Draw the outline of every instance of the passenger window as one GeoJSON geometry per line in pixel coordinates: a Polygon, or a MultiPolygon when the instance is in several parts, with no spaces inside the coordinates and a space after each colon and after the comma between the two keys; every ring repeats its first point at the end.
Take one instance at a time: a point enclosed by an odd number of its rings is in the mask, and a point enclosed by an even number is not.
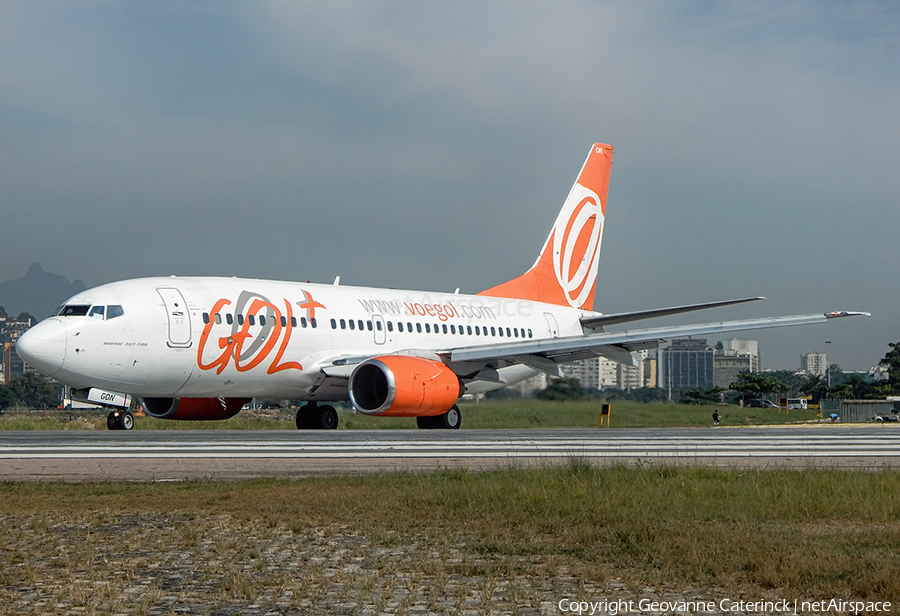
{"type": "Polygon", "coordinates": [[[105,306],[94,306],[91,310],[89,316],[100,320],[104,319],[105,310],[105,306]]]}
{"type": "Polygon", "coordinates": [[[310,324],[312,328],[317,328],[317,319],[315,318],[311,318],[310,320],[310,324]]]}
{"type": "Polygon", "coordinates": [[[255,325],[255,315],[251,314],[249,315],[248,316],[248,322],[251,326],[255,325]]]}
{"type": "Polygon", "coordinates": [[[407,331],[411,333],[413,331],[413,327],[411,323],[408,322],[407,325],[407,331]]]}
{"type": "Polygon", "coordinates": [[[398,322],[398,325],[397,325],[399,333],[404,331],[404,326],[402,322],[398,322]]]}
{"type": "Polygon", "coordinates": [[[377,320],[376,325],[378,331],[382,331],[383,329],[382,321],[378,321],[377,320]]]}
{"type": "Polygon", "coordinates": [[[479,326],[475,326],[475,334],[476,336],[480,336],[481,335],[480,331],[480,327],[479,326]]]}
{"type": "Polygon", "coordinates": [[[430,326],[429,322],[428,324],[427,322],[425,325],[425,332],[427,333],[431,333],[430,326]]]}
{"type": "Polygon", "coordinates": [[[124,313],[123,307],[120,305],[109,305],[107,308],[107,320],[109,320],[123,315],[124,313]]]}
{"type": "Polygon", "coordinates": [[[358,326],[359,330],[363,330],[364,327],[363,322],[362,320],[358,320],[358,326]]]}
{"type": "Polygon", "coordinates": [[[492,336],[496,336],[495,327],[492,326],[490,329],[491,334],[492,336]]]}
{"type": "Polygon", "coordinates": [[[513,330],[514,334],[514,337],[518,338],[519,336],[519,332],[518,328],[514,328],[513,330]]]}
{"type": "Polygon", "coordinates": [[[337,329],[337,324],[335,319],[331,319],[331,323],[332,329],[337,329]]]}
{"type": "Polygon", "coordinates": [[[393,326],[392,322],[388,321],[387,324],[387,330],[390,332],[394,331],[393,330],[393,326]]]}
{"type": "Polygon", "coordinates": [[[242,314],[238,314],[237,316],[237,320],[239,325],[243,325],[244,323],[244,315],[242,314]]]}
{"type": "Polygon", "coordinates": [[[220,313],[216,313],[214,316],[215,322],[217,324],[221,324],[222,322],[222,318],[220,313]]]}
{"type": "Polygon", "coordinates": [[[233,324],[233,316],[229,313],[230,314],[226,314],[226,323],[230,325],[233,324]]]}
{"type": "Polygon", "coordinates": [[[340,319],[340,326],[342,330],[345,329],[346,329],[346,323],[345,319],[340,319]]]}
{"type": "Polygon", "coordinates": [[[528,338],[532,338],[532,331],[529,327],[528,332],[528,338]]]}
{"type": "Polygon", "coordinates": [[[367,324],[367,328],[369,331],[373,331],[373,328],[372,321],[367,321],[366,324],[367,324]]]}
{"type": "Polygon", "coordinates": [[[280,323],[282,327],[286,327],[287,325],[287,319],[285,316],[281,316],[280,319],[280,323]]]}
{"type": "Polygon", "coordinates": [[[443,324],[442,326],[442,330],[444,334],[447,334],[448,332],[448,328],[446,324],[443,324]]]}
{"type": "Polygon", "coordinates": [[[355,321],[351,319],[350,321],[349,319],[349,326],[350,330],[355,330],[355,321]]]}
{"type": "Polygon", "coordinates": [[[203,323],[205,324],[209,324],[210,322],[210,318],[208,313],[204,312],[202,316],[203,323]]]}
{"type": "Polygon", "coordinates": [[[467,326],[466,328],[467,330],[467,334],[471,336],[472,334],[472,328],[471,326],[467,326]]]}
{"type": "MultiPolygon", "coordinates": [[[[301,317],[300,322],[301,326],[304,328],[308,327],[307,326],[307,321],[306,317],[301,317]]],[[[294,327],[296,327],[296,318],[292,316],[292,320],[294,323],[294,327]]]]}
{"type": "Polygon", "coordinates": [[[417,323],[416,325],[416,329],[417,333],[422,333],[422,327],[421,323],[417,323]]]}
{"type": "Polygon", "coordinates": [[[450,327],[450,333],[455,335],[456,331],[455,325],[451,324],[450,327]]]}
{"type": "Polygon", "coordinates": [[[260,315],[259,318],[259,323],[261,326],[265,326],[266,324],[266,316],[264,315],[260,315]]]}

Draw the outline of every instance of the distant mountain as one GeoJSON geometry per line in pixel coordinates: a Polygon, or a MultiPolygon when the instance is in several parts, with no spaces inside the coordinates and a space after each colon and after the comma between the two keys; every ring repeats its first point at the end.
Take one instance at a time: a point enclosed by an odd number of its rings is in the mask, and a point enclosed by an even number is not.
{"type": "Polygon", "coordinates": [[[76,280],[70,283],[65,276],[45,272],[39,263],[32,263],[25,277],[0,283],[0,306],[4,307],[8,315],[17,316],[23,312],[27,312],[38,319],[42,319],[56,310],[63,301],[86,288],[83,280],[76,280]]]}

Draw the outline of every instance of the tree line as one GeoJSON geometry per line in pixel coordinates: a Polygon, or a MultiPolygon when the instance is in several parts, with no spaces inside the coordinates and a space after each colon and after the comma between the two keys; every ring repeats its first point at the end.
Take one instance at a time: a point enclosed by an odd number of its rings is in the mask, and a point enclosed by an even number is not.
{"type": "Polygon", "coordinates": [[[60,390],[38,374],[31,372],[12,379],[8,385],[0,385],[0,411],[15,406],[20,406],[35,409],[56,409],[60,403],[60,390]]]}

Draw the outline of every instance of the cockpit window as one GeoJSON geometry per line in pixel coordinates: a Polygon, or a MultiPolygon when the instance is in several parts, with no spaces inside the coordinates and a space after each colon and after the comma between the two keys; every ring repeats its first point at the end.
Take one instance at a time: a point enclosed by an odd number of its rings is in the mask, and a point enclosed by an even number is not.
{"type": "Polygon", "coordinates": [[[123,307],[120,305],[109,305],[107,308],[107,320],[115,318],[123,315],[124,313],[123,307]]]}
{"type": "Polygon", "coordinates": [[[66,305],[61,308],[59,312],[59,316],[86,316],[91,306],[85,305],[66,305]]]}
{"type": "Polygon", "coordinates": [[[89,316],[96,318],[100,320],[104,320],[105,312],[105,306],[93,306],[90,312],[89,316]]]}

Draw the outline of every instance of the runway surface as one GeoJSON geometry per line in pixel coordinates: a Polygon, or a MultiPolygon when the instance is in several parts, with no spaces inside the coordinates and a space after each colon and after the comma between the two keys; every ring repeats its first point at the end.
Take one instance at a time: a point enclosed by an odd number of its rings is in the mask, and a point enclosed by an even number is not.
{"type": "Polygon", "coordinates": [[[300,477],[312,475],[454,468],[482,469],[562,463],[578,457],[594,464],[687,464],[721,466],[789,468],[817,467],[878,469],[900,467],[900,426],[888,425],[845,426],[817,425],[784,427],[669,429],[387,431],[182,431],[87,432],[45,431],[0,433],[0,480],[107,481],[163,481],[193,479],[227,480],[260,477],[300,477]]]}

